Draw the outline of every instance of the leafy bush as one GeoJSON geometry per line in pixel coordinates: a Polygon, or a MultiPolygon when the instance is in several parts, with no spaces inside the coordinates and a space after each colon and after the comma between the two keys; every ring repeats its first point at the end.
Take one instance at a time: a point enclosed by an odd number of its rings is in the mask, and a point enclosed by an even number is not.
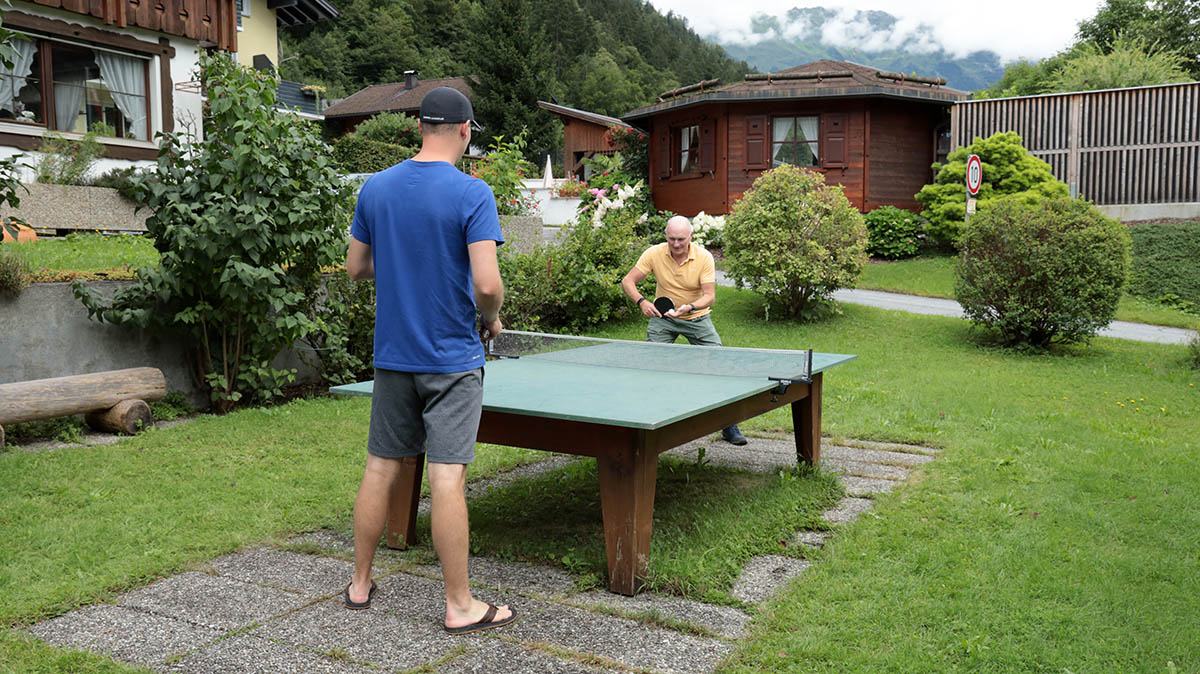
{"type": "Polygon", "coordinates": [[[499,214],[521,216],[532,215],[537,205],[536,199],[522,192],[524,178],[535,170],[534,166],[524,158],[527,132],[524,130],[509,142],[505,142],[502,136],[497,136],[487,154],[473,165],[469,174],[486,182],[493,191],[499,214]]]}
{"type": "Polygon", "coordinates": [[[136,181],[144,178],[145,171],[137,167],[128,167],[126,168],[113,168],[89,181],[92,186],[116,189],[124,198],[134,201],[137,197],[136,181]]]}
{"type": "Polygon", "coordinates": [[[726,216],[713,216],[701,211],[691,219],[693,230],[693,242],[708,248],[724,248],[724,232],[726,224],[726,216]]]}
{"type": "Polygon", "coordinates": [[[938,171],[934,183],[925,186],[914,196],[926,209],[921,213],[929,222],[927,233],[941,244],[957,246],[965,218],[966,200],[965,180],[967,159],[970,154],[978,154],[982,163],[982,182],[978,196],[977,211],[984,211],[997,198],[1008,195],[1018,195],[1029,203],[1036,203],[1039,198],[1067,197],[1069,193],[1068,187],[1053,176],[1049,164],[1027,153],[1018,134],[1010,131],[996,134],[986,139],[978,138],[970,145],[949,153],[946,165],[934,164],[934,169],[938,171]]]}
{"type": "Polygon", "coordinates": [[[316,358],[324,381],[332,385],[337,385],[370,379],[373,372],[373,360],[375,308],[375,281],[352,281],[344,274],[327,275],[324,280],[324,293],[321,301],[314,308],[314,318],[317,328],[303,339],[316,358]]]}
{"type": "Polygon", "coordinates": [[[867,261],[867,234],[863,218],[844,196],[841,186],[826,186],[823,174],[787,165],[763,173],[735,205],[727,220],[725,232],[727,274],[741,287],[749,287],[768,300],[768,310],[775,309],[790,317],[812,318],[819,307],[827,303],[832,292],[840,288],[853,286],[867,261]]]}
{"type": "Polygon", "coordinates": [[[905,210],[892,206],[884,206],[868,212],[864,217],[868,233],[868,252],[873,256],[891,259],[910,257],[918,254],[923,236],[923,226],[919,217],[905,210]]]}
{"type": "MultiPolygon", "coordinates": [[[[645,181],[629,170],[623,154],[618,153],[611,155],[596,155],[584,161],[592,172],[587,192],[591,197],[584,196],[576,214],[577,223],[597,222],[596,210],[608,210],[604,200],[620,200],[624,206],[640,214],[646,214],[646,219],[635,222],[634,233],[640,237],[651,237],[660,235],[665,227],[665,219],[658,217],[649,189],[645,188],[645,181]],[[620,198],[619,190],[634,188],[634,193],[620,198]]],[[[599,219],[604,219],[603,212],[599,219]]]]}
{"type": "Polygon", "coordinates": [[[413,148],[420,148],[422,141],[417,120],[402,113],[383,112],[365,120],[357,125],[352,135],[359,138],[413,148]]]}
{"type": "Polygon", "coordinates": [[[1062,198],[1043,200],[1033,204],[1016,196],[995,201],[989,208],[971,219],[963,233],[961,254],[956,271],[956,295],[967,317],[977,324],[997,330],[1005,343],[1044,347],[1055,341],[1067,342],[1088,339],[1113,319],[1129,267],[1130,239],[1123,224],[1106,217],[1087,201],[1062,198]]]}
{"type": "Polygon", "coordinates": [[[1129,230],[1132,238],[1132,266],[1128,292],[1145,298],[1166,303],[1194,313],[1200,313],[1200,253],[1200,220],[1191,222],[1149,223],[1132,226],[1129,230]]]}
{"type": "Polygon", "coordinates": [[[620,154],[623,159],[624,170],[628,175],[624,178],[630,182],[642,181],[649,182],[649,138],[647,134],[631,127],[612,126],[606,131],[604,136],[606,143],[620,154]]]}
{"type": "Polygon", "coordinates": [[[1191,339],[1187,345],[1187,354],[1186,361],[1188,365],[1194,369],[1200,370],[1200,334],[1191,339]]]}
{"type": "Polygon", "coordinates": [[[275,80],[268,75],[238,66],[228,55],[212,54],[200,59],[200,77],[208,94],[202,139],[187,133],[163,133],[155,175],[137,185],[153,212],[145,224],[161,255],[159,267],[139,269],[137,281],[105,299],[78,281],[74,291],[93,318],[185,337],[196,382],[207,389],[218,410],[229,410],[237,401],[281,396],[281,388],[295,373],[270,366],[276,355],[316,328],[312,307],[319,299],[320,270],[343,260],[353,200],[314,124],[275,110],[275,80]]]}
{"type": "Polygon", "coordinates": [[[87,185],[87,176],[94,164],[104,153],[106,147],[98,140],[97,135],[113,135],[112,127],[97,121],[81,140],[75,140],[56,133],[48,133],[42,142],[41,149],[42,155],[36,166],[36,182],[41,183],[72,185],[87,185]]]}
{"type": "Polygon", "coordinates": [[[373,173],[384,170],[417,154],[418,148],[400,146],[350,135],[333,140],[333,159],[343,171],[350,173],[373,173]]]}
{"type": "Polygon", "coordinates": [[[5,295],[15,296],[20,294],[28,284],[29,265],[26,260],[11,250],[8,244],[0,244],[0,296],[5,295]]]}

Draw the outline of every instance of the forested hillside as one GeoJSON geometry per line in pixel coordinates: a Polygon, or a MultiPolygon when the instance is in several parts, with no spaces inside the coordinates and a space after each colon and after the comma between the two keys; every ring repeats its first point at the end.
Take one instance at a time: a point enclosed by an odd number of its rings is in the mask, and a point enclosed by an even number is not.
{"type": "Polygon", "coordinates": [[[523,126],[531,127],[533,150],[549,141],[548,116],[536,110],[537,98],[615,116],[652,101],[661,92],[705,79],[740,80],[750,67],[726,57],[721,47],[703,41],[678,17],[662,15],[642,0],[334,0],[343,17],[335,21],[302,27],[282,34],[281,74],[286,79],[324,85],[328,97],[343,97],[371,84],[402,81],[404,70],[416,70],[421,78],[472,75],[478,78],[488,101],[477,112],[490,131],[511,136],[523,126]]]}

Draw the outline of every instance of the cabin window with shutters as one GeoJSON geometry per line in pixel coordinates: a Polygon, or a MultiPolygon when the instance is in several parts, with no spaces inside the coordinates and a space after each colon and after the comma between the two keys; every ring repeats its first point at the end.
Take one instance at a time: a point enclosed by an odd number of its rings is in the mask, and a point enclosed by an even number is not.
{"type": "Polygon", "coordinates": [[[675,157],[674,166],[676,170],[675,175],[695,174],[699,172],[700,148],[700,128],[698,124],[677,128],[674,133],[675,157]]]}
{"type": "Polygon", "coordinates": [[[805,167],[814,167],[819,165],[819,116],[790,116],[788,117],[776,117],[772,119],[772,142],[771,147],[772,167],[788,164],[805,167]]]}

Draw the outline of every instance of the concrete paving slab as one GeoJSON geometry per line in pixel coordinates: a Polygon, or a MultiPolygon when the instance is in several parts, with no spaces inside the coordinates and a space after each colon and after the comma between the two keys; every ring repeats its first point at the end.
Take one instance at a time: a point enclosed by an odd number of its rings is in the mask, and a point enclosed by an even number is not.
{"type": "Polygon", "coordinates": [[[265,624],[252,632],[253,636],[274,640],[297,647],[325,653],[336,651],[342,653],[352,661],[390,670],[415,668],[445,657],[464,643],[462,638],[455,639],[442,631],[440,622],[399,615],[375,608],[359,611],[348,611],[339,599],[318,603],[265,624]]]}
{"type": "MultiPolygon", "coordinates": [[[[468,561],[468,572],[473,585],[491,588],[502,591],[547,598],[564,597],[575,592],[574,580],[568,573],[556,568],[538,565],[505,562],[471,556],[468,561]]],[[[412,567],[414,570],[433,578],[442,579],[441,565],[421,565],[412,567]]]]}
{"type": "MultiPolygon", "coordinates": [[[[376,578],[377,590],[372,600],[372,610],[388,612],[403,618],[415,620],[432,625],[440,631],[445,615],[445,589],[441,581],[406,573],[395,573],[387,576],[376,578]]],[[[475,592],[477,598],[499,604],[506,603],[507,597],[499,597],[494,593],[475,592]]],[[[340,595],[334,599],[334,603],[344,611],[352,614],[358,612],[345,610],[340,595]]]]}
{"type": "Polygon", "coordinates": [[[240,581],[196,572],[185,572],[121,596],[116,603],[126,608],[144,611],[220,630],[236,630],[303,606],[309,599],[304,596],[240,581]]]}
{"type": "Polygon", "coordinates": [[[695,440],[668,451],[664,454],[688,461],[695,461],[699,455],[700,449],[704,448],[704,461],[717,465],[759,472],[773,472],[782,467],[795,466],[797,461],[794,442],[776,439],[747,436],[748,444],[740,447],[732,445],[720,439],[719,433],[714,435],[695,440]]]}
{"type": "Polygon", "coordinates": [[[826,542],[832,536],[831,532],[803,530],[797,532],[795,536],[789,541],[789,544],[795,546],[799,545],[814,548],[822,548],[826,542]]]}
{"type": "Polygon", "coordinates": [[[924,455],[934,457],[940,452],[937,448],[915,445],[899,443],[881,442],[865,440],[855,440],[845,443],[849,446],[865,448],[891,452],[924,455]]]}
{"type": "Polygon", "coordinates": [[[840,473],[844,475],[903,481],[911,471],[907,468],[890,465],[849,460],[832,457],[823,457],[821,462],[824,469],[828,471],[840,473]]]}
{"type": "Polygon", "coordinates": [[[853,447],[830,445],[822,448],[822,460],[832,458],[877,464],[912,467],[933,461],[935,457],[928,454],[853,447]]]}
{"type": "Polygon", "coordinates": [[[807,560],[773,555],[752,558],[746,565],[731,591],[731,596],[750,603],[758,603],[772,595],[793,578],[803,573],[813,563],[807,560]]]}
{"type": "Polygon", "coordinates": [[[284,672],[311,674],[380,674],[375,668],[284,645],[265,639],[243,634],[217,642],[168,665],[157,667],[159,671],[192,674],[278,674],[284,672]]]}
{"type": "Polygon", "coordinates": [[[219,558],[210,563],[221,576],[249,583],[264,585],[300,594],[310,599],[314,599],[339,593],[353,574],[353,563],[328,557],[272,550],[264,548],[253,548],[219,558]]]}
{"type": "Polygon", "coordinates": [[[838,506],[823,513],[821,518],[832,524],[842,524],[854,521],[860,515],[873,509],[874,505],[870,499],[849,497],[840,500],[838,506]]]}
{"type": "Polygon", "coordinates": [[[530,642],[542,642],[560,648],[597,656],[618,662],[628,667],[645,669],[661,673],[699,674],[713,671],[720,660],[731,651],[731,646],[722,640],[697,637],[639,623],[628,619],[597,615],[586,610],[554,603],[530,600],[521,619],[505,630],[504,637],[530,642]]]}
{"type": "Polygon", "coordinates": [[[113,605],[96,605],[82,608],[33,626],[29,629],[30,635],[56,646],[106,655],[120,661],[148,666],[162,666],[168,658],[188,653],[220,638],[223,632],[171,618],[113,605]]]}
{"type": "Polygon", "coordinates": [[[703,628],[723,638],[734,640],[744,637],[750,616],[736,608],[711,604],[650,592],[643,592],[632,597],[628,597],[601,590],[597,590],[569,597],[566,602],[585,607],[592,606],[601,606],[627,613],[654,613],[673,620],[692,624],[703,628]]]}
{"type": "Polygon", "coordinates": [[[557,657],[547,653],[496,639],[492,639],[467,653],[436,669],[437,674],[598,674],[614,671],[611,669],[591,666],[578,662],[557,657]]]}
{"type": "Polygon", "coordinates": [[[890,492],[903,483],[889,479],[871,478],[844,474],[839,476],[839,480],[843,486],[847,495],[853,497],[868,497],[878,494],[890,492]]]}

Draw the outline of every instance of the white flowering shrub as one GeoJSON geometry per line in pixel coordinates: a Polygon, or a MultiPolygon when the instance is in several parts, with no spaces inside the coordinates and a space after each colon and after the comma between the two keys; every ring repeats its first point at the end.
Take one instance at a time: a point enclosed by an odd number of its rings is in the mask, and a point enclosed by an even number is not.
{"type": "Polygon", "coordinates": [[[693,228],[693,242],[707,248],[724,248],[725,216],[713,216],[701,211],[690,220],[693,228]]]}

